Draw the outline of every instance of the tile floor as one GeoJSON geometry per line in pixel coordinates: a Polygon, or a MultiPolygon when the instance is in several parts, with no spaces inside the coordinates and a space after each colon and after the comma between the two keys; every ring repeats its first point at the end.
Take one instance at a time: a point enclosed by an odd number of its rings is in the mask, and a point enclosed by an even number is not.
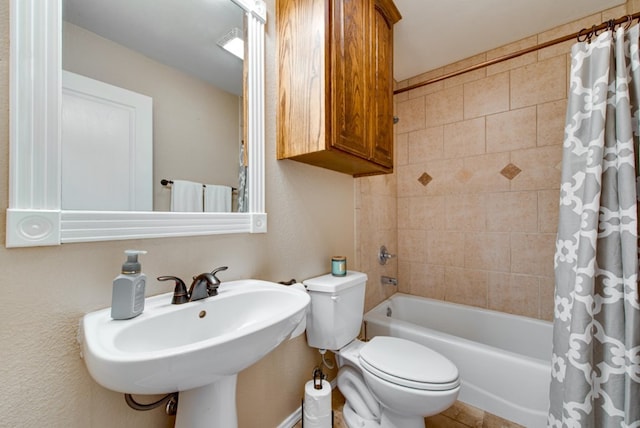
{"type": "MultiPolygon", "coordinates": [[[[425,419],[425,428],[523,428],[522,426],[506,420],[494,415],[476,408],[460,402],[456,402],[450,408],[439,414],[425,419]]],[[[332,391],[332,403],[334,411],[334,421],[333,428],[348,428],[342,417],[342,408],[344,404],[344,398],[337,388],[332,391]]],[[[298,422],[293,428],[302,428],[302,422],[298,422]]]]}

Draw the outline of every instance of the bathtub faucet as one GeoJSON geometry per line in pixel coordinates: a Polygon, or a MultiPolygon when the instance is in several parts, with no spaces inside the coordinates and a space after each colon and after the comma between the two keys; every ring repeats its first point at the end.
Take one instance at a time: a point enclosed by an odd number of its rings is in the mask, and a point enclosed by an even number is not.
{"type": "Polygon", "coordinates": [[[392,277],[385,276],[381,276],[381,283],[384,285],[390,285],[397,286],[398,284],[397,279],[392,277]]]}
{"type": "Polygon", "coordinates": [[[389,259],[396,257],[396,255],[392,254],[389,253],[386,247],[387,246],[382,245],[379,250],[378,257],[379,264],[384,265],[386,264],[389,259]]]}

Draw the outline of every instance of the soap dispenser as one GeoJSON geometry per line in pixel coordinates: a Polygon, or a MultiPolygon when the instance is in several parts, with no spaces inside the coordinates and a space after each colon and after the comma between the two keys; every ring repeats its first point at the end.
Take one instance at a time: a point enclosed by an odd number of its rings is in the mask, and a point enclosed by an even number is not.
{"type": "Polygon", "coordinates": [[[137,258],[141,254],[146,254],[146,251],[134,250],[126,250],[125,253],[127,259],[122,266],[121,274],[116,277],[113,282],[112,296],[111,317],[116,320],[120,320],[133,318],[141,314],[144,309],[146,279],[146,275],[141,272],[141,265],[137,258]]]}

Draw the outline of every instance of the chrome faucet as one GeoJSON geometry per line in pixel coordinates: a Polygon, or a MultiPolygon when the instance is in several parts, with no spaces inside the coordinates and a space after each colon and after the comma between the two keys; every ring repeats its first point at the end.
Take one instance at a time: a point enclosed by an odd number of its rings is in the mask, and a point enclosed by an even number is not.
{"type": "Polygon", "coordinates": [[[188,291],[187,290],[184,281],[177,277],[173,276],[161,276],[156,279],[162,281],[173,280],[175,283],[174,293],[171,304],[181,304],[206,298],[217,295],[217,291],[221,281],[217,278],[216,274],[221,271],[227,270],[228,266],[224,266],[215,269],[211,272],[205,272],[193,277],[193,281],[188,291]]]}
{"type": "Polygon", "coordinates": [[[390,254],[387,249],[386,246],[382,245],[379,250],[378,256],[378,260],[380,265],[385,265],[389,259],[394,258],[397,256],[394,254],[390,254]]]}

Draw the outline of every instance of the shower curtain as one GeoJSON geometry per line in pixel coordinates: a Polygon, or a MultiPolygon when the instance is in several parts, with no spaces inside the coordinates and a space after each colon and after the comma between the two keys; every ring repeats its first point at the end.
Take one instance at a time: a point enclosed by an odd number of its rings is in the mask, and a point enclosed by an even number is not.
{"type": "Polygon", "coordinates": [[[640,427],[640,312],[638,298],[638,239],[636,171],[639,129],[640,65],[638,46],[639,31],[637,25],[627,30],[621,28],[604,32],[592,40],[578,43],[572,47],[571,84],[566,121],[560,199],[560,213],[555,258],[554,334],[548,427],[640,427]]]}

